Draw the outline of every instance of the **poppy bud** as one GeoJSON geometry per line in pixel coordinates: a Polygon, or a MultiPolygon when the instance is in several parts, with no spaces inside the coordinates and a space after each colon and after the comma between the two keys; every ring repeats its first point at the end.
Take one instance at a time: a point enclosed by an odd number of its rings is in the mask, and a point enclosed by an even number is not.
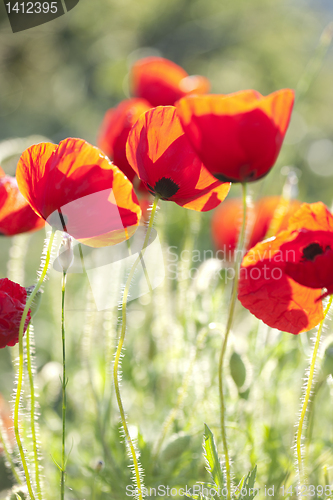
{"type": "Polygon", "coordinates": [[[231,376],[237,387],[237,388],[241,388],[244,384],[246,380],[246,368],[244,363],[241,357],[238,353],[234,352],[233,352],[230,358],[230,360],[229,364],[231,376]]]}
{"type": "Polygon", "coordinates": [[[60,246],[58,256],[58,260],[65,274],[72,265],[74,260],[73,243],[71,236],[66,233],[64,233],[62,242],[60,246]]]}

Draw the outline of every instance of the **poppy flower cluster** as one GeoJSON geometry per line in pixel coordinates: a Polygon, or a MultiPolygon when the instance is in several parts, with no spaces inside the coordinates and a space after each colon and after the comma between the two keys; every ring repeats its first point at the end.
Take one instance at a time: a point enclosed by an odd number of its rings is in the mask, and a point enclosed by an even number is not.
{"type": "Polygon", "coordinates": [[[315,327],[323,318],[323,308],[321,299],[328,295],[333,293],[333,216],[322,202],[311,204],[304,204],[291,218],[287,229],[280,232],[276,236],[254,246],[245,256],[241,267],[238,297],[240,301],[250,312],[270,326],[290,333],[297,334],[315,327]]]}
{"type": "Polygon", "coordinates": [[[37,216],[20,192],[17,183],[16,178],[6,175],[1,168],[0,171],[0,234],[6,236],[13,236],[17,234],[34,231],[38,230],[44,226],[44,222],[37,216]]]}
{"type": "MultiPolygon", "coordinates": [[[[185,70],[173,62],[161,57],[148,57],[139,60],[133,65],[129,76],[133,98],[123,100],[117,107],[109,109],[105,115],[99,133],[97,141],[98,147],[121,169],[131,182],[135,182],[136,176],[126,157],[126,142],[130,130],[141,114],[156,106],[165,105],[174,105],[177,100],[186,95],[192,94],[205,93],[210,90],[210,82],[204,76],[189,76],[185,70]]],[[[141,192],[146,193],[141,182],[137,187],[141,192]]]]}
{"type": "MultiPolygon", "coordinates": [[[[268,196],[260,199],[252,207],[248,207],[247,228],[247,241],[246,248],[251,248],[264,239],[273,224],[275,234],[278,232],[287,228],[289,219],[300,207],[301,203],[297,200],[292,200],[286,205],[285,200],[278,196],[268,196]]],[[[223,253],[223,259],[227,261],[233,260],[234,252],[237,246],[240,230],[242,218],[242,202],[240,198],[232,198],[227,200],[214,211],[211,224],[211,233],[215,248],[223,253]]]]}
{"type": "MultiPolygon", "coordinates": [[[[10,280],[6,278],[2,278],[0,281],[0,348],[3,348],[7,346],[13,346],[19,341],[19,331],[20,323],[25,306],[26,305],[27,295],[26,289],[10,280]]],[[[24,328],[24,332],[25,332],[31,319],[31,312],[29,309],[24,328]]]]}

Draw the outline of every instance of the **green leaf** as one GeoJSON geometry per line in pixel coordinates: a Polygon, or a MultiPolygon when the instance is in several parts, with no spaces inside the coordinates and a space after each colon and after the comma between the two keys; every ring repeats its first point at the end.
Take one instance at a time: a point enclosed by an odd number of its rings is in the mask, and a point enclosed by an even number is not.
{"type": "Polygon", "coordinates": [[[214,438],[213,434],[207,425],[205,423],[204,441],[203,446],[205,451],[204,456],[207,465],[206,468],[208,472],[209,472],[216,487],[222,490],[224,486],[224,477],[222,467],[218,455],[214,438]]]}
{"type": "Polygon", "coordinates": [[[255,466],[253,470],[248,473],[247,476],[244,476],[238,485],[237,492],[234,496],[235,499],[248,500],[253,500],[257,494],[259,490],[254,488],[256,478],[257,466],[255,466]]]}

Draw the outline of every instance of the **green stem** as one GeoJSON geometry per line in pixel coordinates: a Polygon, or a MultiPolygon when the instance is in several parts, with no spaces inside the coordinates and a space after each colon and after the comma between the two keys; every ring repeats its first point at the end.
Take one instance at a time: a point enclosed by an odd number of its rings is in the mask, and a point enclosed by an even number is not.
{"type": "Polygon", "coordinates": [[[32,485],[25,455],[22,444],[19,428],[19,412],[20,400],[22,391],[23,379],[24,356],[23,349],[23,341],[24,327],[27,316],[32,303],[45,278],[51,257],[51,251],[56,229],[52,228],[52,232],[50,238],[48,246],[44,265],[39,279],[34,289],[28,298],[21,319],[19,331],[19,366],[17,388],[14,412],[14,429],[15,435],[26,480],[28,490],[31,500],[36,500],[33,492],[32,485]]]}
{"type": "Polygon", "coordinates": [[[148,245],[151,232],[159,200],[159,196],[156,196],[153,203],[151,214],[142,250],[133,265],[126,282],[122,302],[122,324],[120,337],[115,357],[113,374],[114,376],[114,382],[116,397],[120,413],[121,421],[133,461],[135,478],[138,491],[138,496],[139,500],[143,500],[139,462],[138,461],[135,448],[130,435],[126,420],[126,418],[121,396],[119,384],[119,363],[121,358],[122,348],[124,343],[126,330],[126,323],[127,301],[130,285],[138,265],[141,260],[148,245]]]}
{"type": "Polygon", "coordinates": [[[26,334],[27,361],[27,366],[29,378],[31,403],[30,413],[32,438],[33,442],[33,447],[35,470],[35,474],[37,493],[38,499],[42,500],[42,496],[40,476],[38,446],[36,430],[35,421],[35,394],[33,373],[32,364],[31,341],[30,343],[31,324],[29,324],[26,334]]]}
{"type": "Polygon", "coordinates": [[[221,431],[225,462],[227,489],[227,499],[230,500],[231,496],[231,467],[226,434],[225,413],[224,387],[223,384],[223,365],[229,336],[233,320],[236,302],[239,277],[239,271],[244,249],[246,230],[246,184],[242,183],[243,216],[242,224],[235,259],[235,273],[227,323],[219,360],[219,387],[220,409],[220,419],[221,431]]]}
{"type": "Polygon", "coordinates": [[[66,375],[66,354],[65,331],[65,295],[66,277],[66,273],[64,270],[62,280],[62,345],[63,363],[62,386],[62,446],[61,487],[61,500],[64,500],[65,485],[66,465],[65,448],[66,426],[66,388],[67,384],[66,375]]]}
{"type": "Polygon", "coordinates": [[[300,484],[303,484],[304,474],[303,468],[302,449],[301,443],[302,439],[302,434],[304,422],[309,401],[311,393],[315,369],[317,355],[320,343],[321,336],[325,320],[333,301],[333,296],[332,294],[324,311],[324,317],[319,325],[311,361],[307,382],[306,388],[299,421],[297,429],[296,438],[296,450],[299,479],[300,484]]]}

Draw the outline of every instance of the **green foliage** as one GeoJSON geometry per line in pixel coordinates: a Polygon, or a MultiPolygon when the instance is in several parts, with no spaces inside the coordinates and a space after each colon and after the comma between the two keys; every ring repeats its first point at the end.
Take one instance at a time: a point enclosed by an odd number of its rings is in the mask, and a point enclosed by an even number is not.
{"type": "Polygon", "coordinates": [[[220,463],[213,434],[207,425],[205,423],[204,444],[203,443],[204,451],[204,455],[207,466],[207,470],[211,476],[213,482],[218,489],[222,490],[224,486],[224,476],[221,463],[220,463]]]}

